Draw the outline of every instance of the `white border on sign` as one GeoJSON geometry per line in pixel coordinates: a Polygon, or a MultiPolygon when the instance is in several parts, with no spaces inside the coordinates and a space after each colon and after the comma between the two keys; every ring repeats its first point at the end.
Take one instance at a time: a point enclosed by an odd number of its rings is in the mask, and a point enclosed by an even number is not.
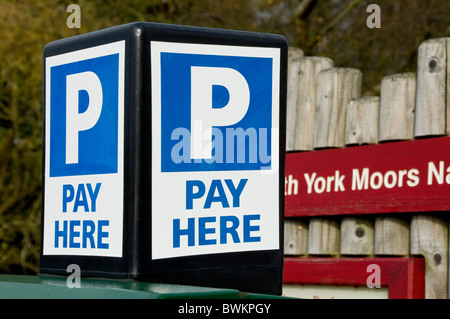
{"type": "Polygon", "coordinates": [[[125,62],[125,40],[119,41],[48,57],[45,60],[45,69],[46,73],[45,80],[46,89],[45,94],[46,98],[45,109],[46,118],[45,129],[45,154],[44,173],[45,179],[44,214],[43,255],[74,255],[87,256],[122,257],[123,251],[123,212],[124,206],[123,202],[124,174],[124,116],[125,62]],[[49,177],[50,151],[50,139],[51,71],[52,67],[109,55],[119,53],[118,87],[118,172],[113,174],[49,177]],[[73,248],[53,248],[54,238],[54,221],[58,220],[70,220],[69,214],[61,218],[61,205],[62,191],[60,187],[64,184],[91,183],[102,182],[102,198],[98,198],[97,210],[94,217],[88,213],[80,213],[78,218],[83,218],[83,214],[97,220],[101,218],[109,219],[109,235],[108,239],[109,249],[73,248]]]}
{"type": "MultiPolygon", "coordinates": [[[[279,161],[278,156],[279,152],[280,70],[280,49],[276,48],[198,44],[152,41],[150,45],[151,53],[152,133],[152,260],[158,259],[233,252],[272,250],[279,249],[280,245],[279,234],[279,161]],[[271,136],[272,154],[272,166],[262,170],[240,171],[161,172],[161,62],[160,57],[162,52],[192,54],[243,57],[271,58],[273,62],[272,67],[272,132],[271,136]],[[168,228],[172,227],[171,221],[182,214],[186,217],[212,216],[217,217],[216,223],[224,211],[218,208],[213,209],[205,214],[200,210],[190,211],[188,215],[184,206],[186,191],[183,187],[186,179],[201,179],[208,184],[213,179],[226,179],[232,179],[235,184],[242,178],[248,178],[249,182],[243,192],[248,200],[238,209],[234,208],[227,208],[226,213],[242,218],[244,214],[261,212],[261,219],[260,230],[263,235],[260,242],[242,243],[235,245],[219,244],[211,246],[175,248],[171,247],[172,241],[172,232],[168,228]],[[270,186],[261,187],[265,184],[270,186]]],[[[186,220],[182,221],[184,228],[186,220]]],[[[239,233],[242,239],[242,229],[239,233]]]]}

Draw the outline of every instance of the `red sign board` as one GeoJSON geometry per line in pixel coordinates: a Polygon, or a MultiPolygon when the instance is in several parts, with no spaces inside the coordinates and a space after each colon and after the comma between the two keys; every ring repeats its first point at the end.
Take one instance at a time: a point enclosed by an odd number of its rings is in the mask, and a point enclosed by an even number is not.
{"type": "Polygon", "coordinates": [[[389,258],[384,257],[380,258],[284,258],[283,284],[306,284],[367,286],[367,282],[368,278],[372,272],[368,267],[374,265],[378,266],[381,274],[380,279],[380,283],[382,287],[388,287],[388,293],[389,299],[425,299],[425,263],[423,258],[389,258]]]}
{"type": "Polygon", "coordinates": [[[411,212],[450,211],[450,137],[435,138],[335,149],[320,150],[309,152],[288,153],[286,159],[285,194],[285,217],[305,216],[411,212]]]}

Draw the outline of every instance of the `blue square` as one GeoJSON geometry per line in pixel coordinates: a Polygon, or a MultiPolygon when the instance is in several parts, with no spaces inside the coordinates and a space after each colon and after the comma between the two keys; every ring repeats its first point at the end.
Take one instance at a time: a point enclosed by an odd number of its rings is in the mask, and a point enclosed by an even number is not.
{"type": "MultiPolygon", "coordinates": [[[[269,57],[253,57],[197,54],[162,52],[160,56],[161,82],[161,172],[205,171],[260,170],[270,168],[271,164],[272,110],[273,78],[273,59],[269,57]],[[247,112],[239,122],[226,126],[213,127],[213,132],[218,133],[212,138],[213,150],[213,159],[191,158],[191,149],[190,136],[192,132],[191,123],[191,90],[192,69],[198,67],[231,69],[238,72],[246,81],[250,97],[247,112]],[[248,133],[242,138],[234,137],[227,132],[235,132],[248,133]]],[[[221,86],[212,86],[212,108],[221,108],[225,106],[231,97],[227,89],[221,86]]]]}
{"type": "MultiPolygon", "coordinates": [[[[50,112],[49,116],[50,134],[50,172],[49,177],[117,173],[118,169],[118,110],[119,68],[119,53],[108,55],[50,67],[50,112]],[[78,158],[75,163],[67,160],[66,155],[66,140],[67,128],[66,124],[67,103],[66,99],[67,89],[67,76],[79,74],[84,72],[93,73],[101,85],[101,112],[98,119],[91,128],[78,131],[78,145],[71,145],[78,148],[78,158]]],[[[78,95],[78,114],[86,112],[91,98],[86,90],[79,90],[78,95]]]]}

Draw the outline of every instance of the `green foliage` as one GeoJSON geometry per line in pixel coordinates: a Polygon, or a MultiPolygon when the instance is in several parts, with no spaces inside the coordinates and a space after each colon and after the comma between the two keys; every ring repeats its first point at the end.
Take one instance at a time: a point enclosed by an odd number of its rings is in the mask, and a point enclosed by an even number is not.
{"type": "Polygon", "coordinates": [[[35,273],[38,267],[40,244],[42,166],[42,51],[45,44],[54,40],[134,21],[146,21],[285,34],[292,46],[300,47],[308,55],[319,55],[331,57],[337,66],[355,67],[363,71],[365,92],[378,94],[381,77],[398,72],[415,71],[417,48],[424,39],[450,36],[450,2],[446,0],[405,0],[397,1],[385,0],[375,1],[381,6],[382,29],[368,29],[366,25],[366,7],[374,1],[364,0],[329,1],[317,0],[81,0],[0,0],[0,244],[0,272],[35,273]],[[66,24],[67,14],[66,9],[70,3],[77,3],[81,9],[81,29],[69,29],[66,24]]]}

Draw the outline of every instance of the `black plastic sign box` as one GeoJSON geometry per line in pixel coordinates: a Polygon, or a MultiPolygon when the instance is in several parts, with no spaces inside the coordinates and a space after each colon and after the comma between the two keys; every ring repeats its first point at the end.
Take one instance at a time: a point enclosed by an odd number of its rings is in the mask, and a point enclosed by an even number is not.
{"type": "Polygon", "coordinates": [[[284,37],[277,35],[141,22],[137,22],[52,42],[44,48],[43,83],[44,135],[42,240],[40,274],[67,275],[67,267],[73,263],[80,267],[82,276],[121,278],[237,289],[241,291],[274,294],[281,294],[283,259],[284,169],[287,58],[287,43],[284,37]]]}

